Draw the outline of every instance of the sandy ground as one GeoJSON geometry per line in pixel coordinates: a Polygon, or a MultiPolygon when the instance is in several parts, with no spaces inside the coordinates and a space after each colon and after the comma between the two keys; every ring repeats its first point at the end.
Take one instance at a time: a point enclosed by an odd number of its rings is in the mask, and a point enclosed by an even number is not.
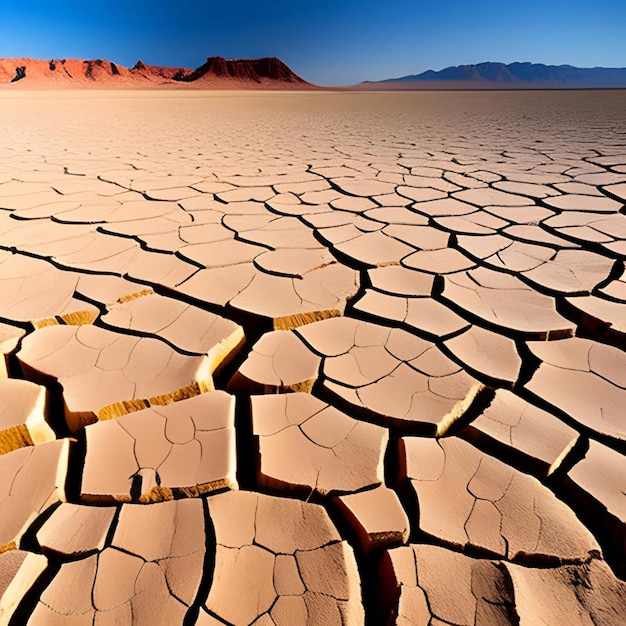
{"type": "Polygon", "coordinates": [[[6,91],[0,93],[0,619],[9,624],[537,624],[619,624],[626,611],[626,419],[626,277],[626,91],[389,93],[6,91]]]}

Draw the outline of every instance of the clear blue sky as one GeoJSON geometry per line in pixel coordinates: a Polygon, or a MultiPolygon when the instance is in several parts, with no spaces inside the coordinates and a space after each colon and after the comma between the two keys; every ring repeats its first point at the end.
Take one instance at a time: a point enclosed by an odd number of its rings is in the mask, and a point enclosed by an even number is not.
{"type": "Polygon", "coordinates": [[[334,85],[396,77],[454,65],[487,61],[525,61],[588,66],[626,67],[626,0],[488,0],[484,1],[354,0],[167,0],[68,0],[0,0],[0,57],[19,56],[41,58],[105,58],[130,67],[140,58],[150,64],[196,67],[208,56],[219,55],[229,58],[278,56],[304,78],[318,84],[334,85]]]}

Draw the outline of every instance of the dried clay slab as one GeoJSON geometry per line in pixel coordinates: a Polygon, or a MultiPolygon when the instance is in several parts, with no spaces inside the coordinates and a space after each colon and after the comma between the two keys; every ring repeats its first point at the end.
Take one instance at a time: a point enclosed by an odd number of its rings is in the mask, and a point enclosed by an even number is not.
{"type": "Polygon", "coordinates": [[[203,503],[198,498],[144,505],[123,505],[109,546],[94,554],[73,560],[65,561],[41,594],[27,624],[56,623],[96,623],[103,621],[108,623],[181,624],[198,591],[203,573],[206,544],[206,527],[203,503]]]}
{"type": "Polygon", "coordinates": [[[75,324],[90,323],[98,316],[98,309],[94,306],[73,297],[79,277],[78,273],[61,271],[46,261],[19,254],[11,254],[0,250],[0,285],[3,295],[0,305],[0,317],[22,324],[30,324],[35,327],[40,327],[59,323],[59,319],[65,323],[75,324]]]}
{"type": "Polygon", "coordinates": [[[585,563],[536,568],[499,561],[477,559],[437,546],[413,544],[385,552],[379,568],[380,578],[386,582],[379,591],[381,619],[396,611],[396,624],[403,626],[437,624],[477,624],[522,625],[567,623],[578,626],[593,624],[619,624],[626,608],[626,585],[614,576],[604,561],[595,558],[585,563]]]}
{"type": "Polygon", "coordinates": [[[321,358],[315,354],[292,332],[283,330],[265,333],[254,347],[227,387],[234,392],[247,393],[269,393],[299,391],[310,392],[317,377],[321,358]]]}
{"type": "Polygon", "coordinates": [[[244,341],[243,329],[236,323],[220,316],[183,302],[152,293],[143,297],[131,299],[125,302],[109,306],[108,311],[101,319],[104,324],[114,330],[130,330],[142,336],[150,336],[162,339],[180,351],[192,355],[208,355],[212,373],[220,366],[224,360],[233,356],[244,341]]]}
{"type": "Polygon", "coordinates": [[[8,367],[8,358],[16,349],[21,339],[27,332],[21,328],[6,324],[0,322],[0,378],[5,378],[9,376],[8,367]]]}
{"type": "Polygon", "coordinates": [[[357,420],[305,392],[278,395],[256,396],[251,397],[253,434],[258,438],[260,461],[258,468],[258,479],[261,484],[269,487],[308,493],[316,492],[323,495],[333,492],[351,492],[371,486],[380,485],[384,478],[383,459],[388,438],[388,431],[378,426],[357,420]]]}
{"type": "MultiPolygon", "coordinates": [[[[569,480],[575,488],[574,496],[582,507],[588,508],[595,503],[600,506],[604,515],[608,514],[621,522],[621,535],[626,531],[626,497],[624,493],[624,477],[626,473],[626,458],[622,454],[595,441],[591,440],[589,444],[589,448],[583,459],[576,464],[568,473],[569,480]]],[[[595,515],[599,521],[601,515],[595,515]]],[[[618,540],[620,533],[616,533],[618,540]]]]}
{"type": "Polygon", "coordinates": [[[183,497],[195,497],[212,491],[237,488],[234,420],[235,402],[233,397],[222,391],[214,391],[163,406],[156,406],[115,419],[90,425],[86,429],[86,454],[81,486],[81,500],[85,502],[118,501],[135,501],[146,503],[183,497]]]}
{"type": "Polygon", "coordinates": [[[104,549],[109,532],[117,512],[115,507],[87,506],[66,502],[59,506],[45,522],[37,534],[37,540],[43,551],[49,551],[68,556],[75,557],[104,549]]]}
{"type": "Polygon", "coordinates": [[[514,337],[518,336],[540,340],[551,338],[572,336],[576,326],[557,313],[554,299],[532,289],[516,277],[484,268],[480,268],[444,277],[444,287],[441,297],[462,313],[463,317],[470,316],[476,318],[481,326],[505,335],[514,337]]]}
{"type": "Polygon", "coordinates": [[[620,624],[626,612],[626,584],[615,576],[603,560],[593,559],[587,563],[543,569],[537,568],[529,568],[508,563],[504,565],[511,579],[516,611],[520,625],[543,623],[547,624],[566,623],[578,626],[590,624],[620,624]]]}
{"type": "Polygon", "coordinates": [[[24,533],[36,518],[54,504],[65,501],[65,488],[70,440],[63,439],[18,449],[0,456],[0,475],[2,479],[0,486],[0,506],[4,512],[0,519],[0,552],[15,547],[24,533]]]}
{"type": "Polygon", "coordinates": [[[23,447],[54,440],[56,435],[46,421],[47,413],[47,396],[45,387],[20,379],[0,379],[0,455],[23,447]]]}
{"type": "Polygon", "coordinates": [[[626,354],[620,349],[577,337],[547,342],[529,342],[528,346],[533,354],[541,360],[541,364],[525,387],[543,401],[563,411],[577,422],[598,433],[620,440],[626,439],[626,425],[623,418],[623,407],[626,400],[626,354]]]}
{"type": "Polygon", "coordinates": [[[150,404],[165,404],[201,393],[213,388],[208,357],[183,356],[162,342],[152,338],[141,338],[117,333],[94,326],[55,326],[37,330],[24,340],[18,357],[27,378],[50,385],[57,381],[62,385],[67,425],[74,432],[99,419],[106,419],[145,408],[150,404]]]}
{"type": "Polygon", "coordinates": [[[0,623],[9,624],[25,595],[48,566],[48,559],[43,555],[25,551],[15,549],[7,551],[0,552],[0,623]]]}
{"type": "Polygon", "coordinates": [[[368,415],[368,418],[389,426],[411,429],[422,434],[442,434],[468,410],[479,394],[483,393],[484,387],[442,353],[433,343],[419,338],[401,329],[394,329],[348,318],[334,318],[302,327],[295,331],[312,350],[323,357],[322,370],[324,388],[368,415]]]}
{"type": "Polygon", "coordinates": [[[514,341],[497,333],[492,332],[476,326],[472,326],[467,331],[445,342],[445,345],[453,356],[471,371],[475,371],[500,385],[512,386],[517,380],[522,365],[522,361],[517,351],[514,341]]]}
{"type": "Polygon", "coordinates": [[[477,559],[438,546],[412,544],[385,552],[379,566],[379,578],[383,582],[379,589],[380,623],[394,623],[400,626],[422,626],[450,624],[487,624],[510,625],[517,624],[512,595],[508,588],[506,578],[496,562],[484,559],[477,559]],[[395,621],[390,620],[395,613],[395,621]]]}
{"type": "Polygon", "coordinates": [[[558,562],[584,562],[592,555],[600,554],[598,544],[572,511],[536,480],[479,451],[469,444],[456,438],[431,439],[406,437],[399,440],[401,476],[405,478],[417,497],[419,509],[419,526],[422,531],[457,549],[471,548],[485,554],[537,565],[558,562]],[[449,496],[442,499],[442,492],[449,496]]]}
{"type": "Polygon", "coordinates": [[[626,576],[626,545],[624,541],[626,534],[626,498],[624,492],[624,476],[626,472],[626,458],[619,452],[593,440],[589,440],[589,446],[582,459],[571,468],[565,476],[559,476],[560,494],[568,504],[593,531],[601,545],[606,559],[617,576],[623,580],[626,576]]]}
{"type": "Polygon", "coordinates": [[[309,623],[334,625],[363,623],[364,619],[359,576],[352,548],[342,540],[323,507],[310,503],[247,492],[234,491],[210,497],[207,502],[214,527],[217,545],[213,583],[204,604],[205,611],[223,621],[234,624],[268,623],[268,616],[276,624],[284,625],[309,623]]]}
{"type": "Polygon", "coordinates": [[[356,493],[337,496],[333,499],[333,503],[355,534],[361,550],[365,553],[381,548],[387,548],[408,542],[410,527],[409,520],[396,493],[384,485],[356,493]]]}
{"type": "Polygon", "coordinates": [[[554,473],[579,439],[579,433],[548,412],[533,405],[505,389],[499,389],[488,408],[460,433],[460,436],[491,452],[495,456],[507,460],[517,457],[522,465],[531,473],[541,478],[554,473]]]}

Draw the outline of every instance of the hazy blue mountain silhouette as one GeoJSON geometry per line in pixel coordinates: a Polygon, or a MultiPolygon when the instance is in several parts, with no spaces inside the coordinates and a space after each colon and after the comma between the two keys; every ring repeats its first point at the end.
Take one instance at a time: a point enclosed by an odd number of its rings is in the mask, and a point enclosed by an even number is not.
{"type": "Polygon", "coordinates": [[[509,64],[493,62],[486,62],[473,65],[464,65],[449,67],[439,71],[429,70],[419,74],[377,81],[383,83],[421,81],[456,81],[489,82],[521,86],[525,84],[532,85],[546,84],[597,87],[626,87],[626,68],[580,68],[569,65],[556,66],[523,62],[517,62],[509,64]]]}

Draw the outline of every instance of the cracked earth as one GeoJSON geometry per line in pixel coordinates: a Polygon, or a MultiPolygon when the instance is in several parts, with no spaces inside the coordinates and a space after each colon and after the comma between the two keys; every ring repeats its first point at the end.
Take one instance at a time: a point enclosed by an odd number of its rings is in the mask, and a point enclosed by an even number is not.
{"type": "Polygon", "coordinates": [[[374,93],[6,93],[0,99],[0,620],[10,626],[136,624],[327,625],[622,624],[626,608],[626,114],[625,92],[374,93]]]}

